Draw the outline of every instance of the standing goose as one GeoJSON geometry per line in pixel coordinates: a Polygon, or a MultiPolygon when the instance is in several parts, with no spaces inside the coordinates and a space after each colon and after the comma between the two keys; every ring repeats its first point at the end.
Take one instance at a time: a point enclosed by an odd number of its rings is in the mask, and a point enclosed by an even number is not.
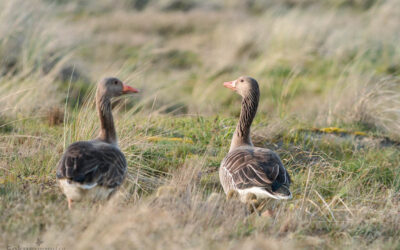
{"type": "Polygon", "coordinates": [[[242,106],[239,121],[233,136],[229,152],[221,163],[219,171],[219,177],[225,193],[229,196],[231,191],[237,194],[244,203],[249,196],[255,196],[259,199],[269,198],[280,199],[290,199],[292,195],[289,189],[291,180],[278,155],[274,152],[268,149],[254,147],[250,137],[250,127],[256,114],[259,101],[259,86],[256,80],[250,77],[243,76],[234,81],[224,83],[224,86],[233,90],[242,96],[242,106]]]}
{"type": "Polygon", "coordinates": [[[123,83],[118,78],[106,78],[98,83],[96,94],[96,105],[101,125],[99,136],[95,139],[90,141],[79,141],[72,144],[66,150],[58,164],[56,176],[64,194],[67,196],[69,210],[73,201],[79,201],[85,198],[96,200],[107,199],[121,184],[124,179],[126,172],[126,160],[124,155],[120,150],[117,144],[117,138],[112,113],[111,99],[125,94],[139,92],[138,90],[123,83]]]}

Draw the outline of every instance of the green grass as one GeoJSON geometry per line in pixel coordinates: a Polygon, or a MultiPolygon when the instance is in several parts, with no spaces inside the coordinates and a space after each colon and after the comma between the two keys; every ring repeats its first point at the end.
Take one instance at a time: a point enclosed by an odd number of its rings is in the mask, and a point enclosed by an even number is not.
{"type": "Polygon", "coordinates": [[[0,247],[36,247],[41,240],[41,247],[63,247],[67,249],[227,249],[322,249],[398,249],[400,245],[400,174],[399,161],[400,109],[398,77],[400,57],[397,51],[399,40],[398,3],[394,1],[352,1],[332,0],[321,3],[313,0],[295,1],[272,1],[267,5],[260,1],[169,1],[52,1],[36,0],[30,3],[22,0],[0,3],[0,123],[0,247]],[[128,175],[122,188],[111,200],[100,204],[80,203],[70,212],[55,179],[55,167],[66,146],[75,141],[91,139],[97,134],[99,125],[93,102],[93,92],[96,80],[112,75],[139,89],[142,93],[117,100],[114,112],[120,147],[128,160],[128,175]],[[241,75],[251,75],[259,81],[261,92],[259,110],[252,127],[253,142],[258,146],[272,149],[278,153],[292,178],[293,199],[286,201],[269,201],[267,207],[275,212],[271,218],[248,213],[244,204],[226,200],[219,183],[218,168],[228,149],[240,109],[240,98],[222,86],[222,82],[235,79],[241,75]],[[157,194],[160,186],[174,192],[157,194]]]}
{"type": "MultiPolygon", "coordinates": [[[[396,212],[396,193],[399,189],[399,177],[397,167],[399,160],[399,149],[395,147],[355,149],[352,143],[338,144],[327,141],[310,140],[301,135],[288,133],[279,138],[283,143],[276,150],[280,155],[293,179],[293,200],[274,204],[282,214],[277,217],[277,222],[259,226],[261,218],[246,217],[237,221],[234,228],[223,230],[232,230],[228,238],[245,240],[259,234],[273,232],[273,228],[279,229],[288,223],[289,231],[280,233],[280,237],[288,237],[289,233],[295,233],[296,237],[310,236],[323,238],[329,247],[339,234],[348,234],[352,237],[358,237],[365,245],[379,239],[394,239],[398,237],[398,224],[389,224],[383,212],[390,214],[396,212]],[[288,217],[292,218],[294,222],[279,221],[288,217]],[[381,212],[372,215],[372,210],[381,212]],[[330,205],[328,210],[325,206],[325,202],[330,205]],[[309,177],[309,187],[305,188],[309,177]],[[368,223],[369,219],[375,222],[368,223]]],[[[63,145],[58,139],[63,133],[61,126],[55,129],[42,123],[38,126],[33,121],[15,125],[25,128],[29,127],[30,131],[42,137],[45,133],[48,142],[39,143],[34,139],[14,140],[15,146],[10,154],[16,156],[9,158],[2,154],[2,162],[11,167],[8,172],[2,172],[1,201],[0,209],[4,241],[9,244],[23,238],[25,242],[34,242],[36,238],[48,234],[48,228],[56,227],[62,230],[76,214],[66,210],[66,203],[59,189],[55,184],[54,168],[56,161],[61,155],[61,151],[49,150],[48,141],[57,145],[63,145]],[[32,144],[36,146],[34,152],[30,152],[32,144]]],[[[186,182],[187,188],[194,188],[201,190],[206,195],[201,198],[188,197],[190,206],[198,206],[199,199],[203,203],[211,192],[221,192],[218,182],[217,169],[228,148],[233,125],[235,120],[217,117],[174,117],[158,117],[148,121],[135,116],[136,138],[157,137],[159,141],[143,141],[123,150],[128,156],[130,166],[145,166],[144,172],[162,179],[168,179],[178,171],[193,171],[200,176],[198,188],[194,182],[186,182]],[[169,141],[165,138],[182,138],[189,139],[193,142],[169,141]]],[[[132,204],[123,200],[120,206],[133,212],[137,209],[141,209],[141,204],[155,199],[151,190],[147,189],[141,198],[132,204]]],[[[135,189],[129,187],[135,178],[129,178],[124,192],[127,197],[134,195],[135,189]]],[[[100,208],[90,208],[91,204],[84,204],[78,209],[89,210],[100,215],[105,212],[100,208]]],[[[178,194],[166,202],[180,206],[181,198],[178,194]]],[[[141,179],[141,185],[146,187],[146,179],[141,179]]],[[[184,226],[187,222],[178,222],[177,226],[184,226]]],[[[191,209],[182,212],[191,216],[191,209]]],[[[174,230],[174,226],[168,224],[168,230],[174,230]]],[[[180,183],[172,177],[174,185],[180,183]]],[[[120,138],[125,140],[125,135],[120,133],[120,138]]],[[[217,240],[214,244],[220,246],[217,240]]],[[[207,232],[209,228],[201,230],[207,232]]],[[[211,212],[205,209],[204,213],[211,212]]]]}

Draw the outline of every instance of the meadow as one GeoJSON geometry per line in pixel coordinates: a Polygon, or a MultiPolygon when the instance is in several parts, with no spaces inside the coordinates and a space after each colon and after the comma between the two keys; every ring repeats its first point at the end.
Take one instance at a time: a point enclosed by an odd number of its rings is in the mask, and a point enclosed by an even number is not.
{"type": "Polygon", "coordinates": [[[400,2],[396,0],[231,0],[113,0],[20,0],[4,1],[0,2],[0,248],[16,249],[25,247],[55,249],[383,249],[400,249],[400,165],[400,2]],[[128,160],[128,174],[122,189],[107,202],[93,204],[83,202],[69,212],[66,200],[56,182],[55,167],[64,150],[73,141],[91,139],[98,134],[99,123],[94,106],[95,83],[107,76],[115,76],[142,92],[115,100],[114,114],[120,147],[128,160]],[[293,199],[286,201],[269,201],[267,206],[275,211],[272,217],[262,217],[250,212],[245,205],[226,199],[219,182],[218,167],[227,152],[240,110],[240,97],[222,86],[222,82],[236,79],[241,75],[250,75],[260,83],[261,97],[257,115],[251,129],[254,145],[273,149],[278,153],[292,178],[293,199]]]}

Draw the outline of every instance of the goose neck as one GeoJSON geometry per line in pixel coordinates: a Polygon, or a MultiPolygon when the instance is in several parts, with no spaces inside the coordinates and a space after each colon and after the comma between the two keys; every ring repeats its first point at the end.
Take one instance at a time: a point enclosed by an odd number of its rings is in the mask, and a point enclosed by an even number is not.
{"type": "Polygon", "coordinates": [[[115,127],[112,112],[112,107],[110,98],[106,97],[105,95],[101,95],[96,98],[96,104],[100,121],[100,131],[98,139],[113,144],[117,144],[117,139],[115,127]]]}
{"type": "Polygon", "coordinates": [[[257,111],[258,103],[259,99],[259,95],[258,90],[246,96],[242,99],[242,103],[240,117],[233,136],[231,144],[230,151],[240,146],[248,145],[249,146],[253,146],[250,135],[250,128],[257,111]]]}

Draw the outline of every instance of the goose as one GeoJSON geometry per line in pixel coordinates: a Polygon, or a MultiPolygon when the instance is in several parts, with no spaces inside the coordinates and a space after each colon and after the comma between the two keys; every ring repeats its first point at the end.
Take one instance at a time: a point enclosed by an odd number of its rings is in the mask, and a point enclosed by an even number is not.
{"type": "Polygon", "coordinates": [[[277,154],[271,150],[254,146],[251,140],[250,133],[250,128],[253,120],[256,114],[260,95],[258,82],[253,78],[246,76],[242,76],[236,80],[228,82],[224,82],[224,86],[238,93],[242,98],[242,104],[240,117],[233,136],[228,154],[222,161],[219,170],[220,181],[227,198],[231,197],[235,197],[239,199],[243,202],[247,202],[252,197],[256,196],[257,199],[264,199],[268,198],[279,199],[290,199],[292,195],[289,189],[291,180],[289,175],[277,154]]]}
{"type": "Polygon", "coordinates": [[[112,110],[111,99],[126,94],[139,92],[139,90],[123,83],[118,78],[111,77],[104,79],[98,83],[96,93],[96,105],[101,126],[98,137],[93,140],[87,141],[80,141],[73,143],[67,148],[57,166],[56,178],[63,192],[67,198],[68,204],[70,210],[74,201],[79,201],[83,199],[100,200],[107,199],[122,183],[126,174],[127,163],[124,155],[119,148],[117,142],[117,137],[113,119],[112,110]]]}

